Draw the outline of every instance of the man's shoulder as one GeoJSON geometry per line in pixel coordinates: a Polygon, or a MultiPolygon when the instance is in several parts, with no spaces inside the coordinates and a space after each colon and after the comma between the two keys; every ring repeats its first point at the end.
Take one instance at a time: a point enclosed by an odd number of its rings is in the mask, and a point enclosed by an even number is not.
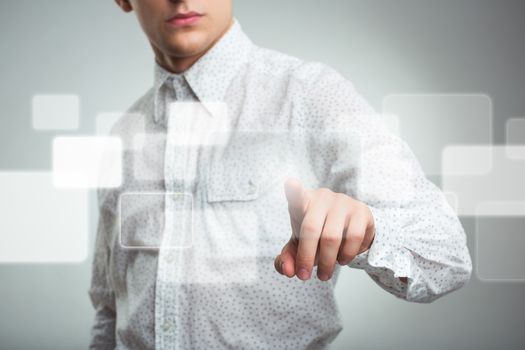
{"type": "Polygon", "coordinates": [[[263,73],[266,76],[282,78],[287,78],[292,82],[296,82],[306,86],[313,85],[321,81],[332,82],[348,81],[331,66],[322,62],[304,60],[289,54],[284,53],[273,49],[258,47],[253,54],[256,69],[263,73]]]}

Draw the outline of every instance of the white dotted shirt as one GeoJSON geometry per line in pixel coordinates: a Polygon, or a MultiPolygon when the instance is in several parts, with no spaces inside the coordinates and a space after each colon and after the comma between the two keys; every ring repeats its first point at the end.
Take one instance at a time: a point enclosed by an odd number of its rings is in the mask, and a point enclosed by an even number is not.
{"type": "Polygon", "coordinates": [[[416,302],[429,302],[464,285],[470,278],[471,263],[462,226],[440,190],[426,178],[416,158],[405,142],[391,133],[381,119],[353,88],[352,84],[332,69],[320,63],[310,63],[253,45],[236,22],[211,50],[183,74],[171,74],[156,64],[154,87],[135,103],[113,128],[112,135],[122,138],[125,149],[122,187],[99,190],[100,213],[90,295],[96,312],[91,349],[324,349],[342,329],[334,296],[338,267],[332,279],[326,283],[317,279],[315,267],[310,280],[288,279],[275,271],[273,261],[292,234],[283,183],[288,176],[298,177],[308,189],[326,187],[366,203],[372,211],[376,225],[376,235],[370,250],[360,255],[348,266],[363,269],[382,288],[397,297],[416,302]],[[219,124],[229,132],[209,135],[198,142],[182,141],[190,131],[203,126],[209,131],[219,124]],[[173,106],[183,102],[201,103],[204,109],[188,116],[173,106]],[[408,277],[408,284],[402,283],[398,277],[408,277]]]}

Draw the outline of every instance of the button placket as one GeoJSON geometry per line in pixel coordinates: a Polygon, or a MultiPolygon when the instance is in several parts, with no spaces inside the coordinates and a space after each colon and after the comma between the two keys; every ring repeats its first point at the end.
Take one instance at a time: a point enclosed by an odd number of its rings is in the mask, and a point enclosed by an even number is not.
{"type": "MultiPolygon", "coordinates": [[[[161,348],[180,348],[181,336],[184,332],[180,328],[181,322],[177,319],[180,315],[179,304],[179,291],[174,289],[176,285],[174,275],[180,273],[180,264],[176,261],[180,256],[181,252],[176,252],[171,249],[171,235],[166,233],[163,237],[161,246],[159,250],[157,281],[158,289],[156,307],[160,308],[156,312],[156,323],[160,327],[156,327],[157,335],[157,346],[161,348]]],[[[173,120],[172,116],[168,116],[167,129],[167,139],[165,153],[164,178],[165,182],[165,193],[185,192],[186,186],[185,166],[188,155],[188,149],[179,145],[176,150],[174,144],[169,138],[173,134],[172,130],[179,125],[173,120]]],[[[170,217],[169,213],[175,212],[177,208],[169,196],[166,194],[165,203],[165,231],[170,232],[169,225],[173,225],[172,220],[167,219],[170,217]]],[[[174,92],[178,100],[189,94],[183,90],[182,85],[184,77],[175,77],[173,84],[174,92]]],[[[186,201],[186,196],[182,196],[182,200],[186,201]]]]}

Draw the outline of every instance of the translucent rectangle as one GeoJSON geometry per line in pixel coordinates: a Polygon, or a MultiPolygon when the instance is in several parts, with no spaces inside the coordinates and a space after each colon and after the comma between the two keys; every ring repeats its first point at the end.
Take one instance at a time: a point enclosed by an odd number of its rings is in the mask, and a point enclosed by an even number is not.
{"type": "Polygon", "coordinates": [[[193,232],[193,196],[189,193],[176,193],[124,193],[120,196],[119,205],[119,240],[121,247],[129,249],[147,250],[151,249],[170,248],[182,249],[191,247],[193,232]]]}
{"type": "Polygon", "coordinates": [[[476,94],[393,94],[386,97],[383,102],[383,113],[398,115],[400,122],[401,138],[406,141],[420,162],[426,175],[440,175],[441,171],[440,155],[445,146],[451,144],[492,144],[492,104],[489,96],[476,94]]]}
{"type": "Polygon", "coordinates": [[[122,182],[122,142],[120,138],[116,137],[56,137],[53,142],[53,182],[56,187],[61,188],[112,188],[119,187],[122,182]]]}
{"type": "Polygon", "coordinates": [[[521,201],[509,201],[487,202],[483,202],[478,205],[475,210],[476,216],[481,217],[485,216],[496,217],[504,217],[508,216],[513,217],[525,217],[525,198],[521,201]]]}
{"type": "Polygon", "coordinates": [[[525,216],[513,216],[499,217],[481,216],[476,219],[476,250],[477,274],[479,279],[485,281],[490,281],[509,282],[516,281],[521,282],[525,281],[525,254],[522,253],[525,246],[525,216]]]}
{"type": "MultiPolygon", "coordinates": [[[[458,199],[458,214],[466,216],[485,215],[496,215],[506,208],[504,203],[511,202],[519,202],[524,200],[525,196],[525,186],[523,186],[523,180],[525,177],[525,160],[517,160],[509,158],[507,152],[507,146],[503,145],[491,146],[492,160],[492,170],[485,174],[444,174],[442,180],[442,191],[454,193],[458,199]],[[502,206],[498,207],[492,207],[496,212],[477,212],[477,206],[484,202],[502,202],[502,206]]],[[[473,148],[473,160],[479,152],[473,148]]],[[[467,166],[471,160],[465,152],[467,166]]],[[[480,146],[485,149],[487,146],[480,146]]]]}
{"type": "Polygon", "coordinates": [[[96,119],[96,134],[100,136],[109,136],[112,128],[119,120],[124,119],[126,120],[126,124],[128,129],[134,133],[145,133],[145,124],[143,115],[136,113],[105,112],[97,114],[96,119]]]}
{"type": "Polygon", "coordinates": [[[456,214],[458,213],[458,198],[456,194],[451,192],[444,192],[443,194],[448,204],[449,204],[456,214]]]}
{"type": "Polygon", "coordinates": [[[191,249],[179,250],[168,249],[160,253],[161,264],[166,264],[166,273],[160,276],[168,282],[183,284],[248,284],[255,283],[258,275],[257,266],[258,250],[257,242],[259,238],[258,234],[260,227],[256,213],[248,209],[209,208],[195,212],[193,243],[191,249]]]}
{"type": "Polygon", "coordinates": [[[400,119],[397,115],[387,114],[383,114],[382,117],[385,122],[386,125],[391,132],[395,135],[399,137],[401,136],[401,130],[400,119]]]}
{"type": "MultiPolygon", "coordinates": [[[[132,153],[131,151],[133,166],[133,175],[136,180],[141,181],[160,181],[164,180],[164,175],[165,155],[167,143],[167,138],[166,134],[146,134],[142,133],[134,136],[133,138],[132,153]]],[[[180,152],[187,152],[187,150],[180,150],[180,152]]]]}
{"type": "Polygon", "coordinates": [[[69,130],[78,129],[80,117],[80,103],[78,95],[34,95],[32,101],[32,125],[35,130],[69,130]]]}
{"type": "Polygon", "coordinates": [[[507,157],[510,159],[518,161],[525,161],[525,145],[507,145],[505,148],[507,157]]]}
{"type": "Polygon", "coordinates": [[[85,190],[69,190],[57,189],[53,187],[51,173],[2,172],[0,176],[0,211],[2,215],[0,222],[0,263],[76,263],[84,261],[87,257],[88,249],[88,196],[85,190]]]}
{"type": "Polygon", "coordinates": [[[204,146],[216,144],[216,139],[211,137],[212,133],[220,131],[226,131],[230,129],[227,111],[227,105],[224,103],[208,103],[204,104],[199,102],[178,102],[170,104],[169,108],[170,124],[169,133],[167,138],[169,143],[173,146],[204,146]]]}
{"type": "Polygon", "coordinates": [[[525,145],[525,117],[523,118],[513,118],[509,119],[506,123],[506,140],[507,144],[520,144],[525,145]]]}
{"type": "Polygon", "coordinates": [[[481,175],[489,173],[492,169],[493,153],[492,155],[493,145],[450,145],[445,147],[442,153],[442,175],[481,175]]]}

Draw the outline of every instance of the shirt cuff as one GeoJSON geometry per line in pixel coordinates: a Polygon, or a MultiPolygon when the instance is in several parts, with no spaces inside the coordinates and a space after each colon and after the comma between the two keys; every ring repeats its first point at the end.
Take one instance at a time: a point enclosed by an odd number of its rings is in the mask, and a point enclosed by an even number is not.
{"type": "Polygon", "coordinates": [[[364,270],[384,289],[401,298],[408,299],[407,290],[409,290],[415,276],[415,271],[412,270],[413,260],[410,251],[404,247],[401,232],[397,226],[390,208],[385,209],[373,207],[369,207],[374,218],[376,231],[374,239],[370,248],[366,251],[356,256],[348,265],[350,267],[364,270]],[[408,284],[402,283],[398,277],[408,277],[408,284]]]}

